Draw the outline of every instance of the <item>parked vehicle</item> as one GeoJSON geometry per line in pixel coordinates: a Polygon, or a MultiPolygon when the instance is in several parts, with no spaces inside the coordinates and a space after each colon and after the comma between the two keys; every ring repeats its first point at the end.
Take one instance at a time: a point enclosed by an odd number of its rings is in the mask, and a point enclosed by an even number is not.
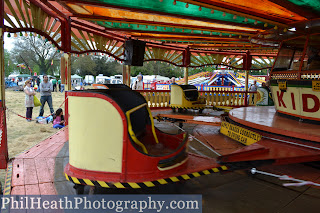
{"type": "Polygon", "coordinates": [[[98,74],[100,75],[96,76],[96,84],[109,84],[111,79],[111,78],[107,76],[103,76],[102,74],[98,74]]]}
{"type": "Polygon", "coordinates": [[[113,84],[122,84],[123,83],[122,80],[118,79],[111,79],[110,83],[113,84]]]}
{"type": "Polygon", "coordinates": [[[84,81],[85,79],[86,84],[92,85],[91,84],[95,83],[94,78],[94,76],[92,75],[86,75],[84,81]]]}

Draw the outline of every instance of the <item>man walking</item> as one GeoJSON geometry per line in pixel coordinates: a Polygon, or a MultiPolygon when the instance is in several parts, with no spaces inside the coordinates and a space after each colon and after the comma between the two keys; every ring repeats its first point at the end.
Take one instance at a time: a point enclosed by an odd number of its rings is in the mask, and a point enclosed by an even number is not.
{"type": "Polygon", "coordinates": [[[51,82],[48,81],[48,77],[49,76],[45,75],[43,77],[43,82],[41,82],[39,88],[40,86],[40,94],[41,96],[40,101],[42,105],[40,107],[39,117],[42,117],[44,113],[44,106],[46,102],[48,103],[50,110],[51,114],[55,113],[52,105],[52,99],[51,92],[53,91],[53,87],[51,82]]]}

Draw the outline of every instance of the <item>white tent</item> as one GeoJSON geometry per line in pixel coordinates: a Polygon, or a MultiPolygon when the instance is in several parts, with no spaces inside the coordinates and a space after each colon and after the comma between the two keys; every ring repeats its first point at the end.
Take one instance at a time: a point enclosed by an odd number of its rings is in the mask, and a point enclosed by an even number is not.
{"type": "Polygon", "coordinates": [[[75,74],[71,76],[71,79],[73,86],[79,85],[81,81],[82,83],[83,79],[81,76],[80,76],[76,74],[75,74]]]}

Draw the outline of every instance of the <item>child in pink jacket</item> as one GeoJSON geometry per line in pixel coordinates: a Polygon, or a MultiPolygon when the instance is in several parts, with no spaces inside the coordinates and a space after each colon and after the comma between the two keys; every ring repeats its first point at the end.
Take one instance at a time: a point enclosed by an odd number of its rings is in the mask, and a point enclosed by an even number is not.
{"type": "Polygon", "coordinates": [[[65,122],[64,120],[63,111],[60,107],[56,112],[54,116],[52,117],[54,118],[53,123],[53,128],[61,129],[61,128],[65,127],[64,122],[65,122]]]}

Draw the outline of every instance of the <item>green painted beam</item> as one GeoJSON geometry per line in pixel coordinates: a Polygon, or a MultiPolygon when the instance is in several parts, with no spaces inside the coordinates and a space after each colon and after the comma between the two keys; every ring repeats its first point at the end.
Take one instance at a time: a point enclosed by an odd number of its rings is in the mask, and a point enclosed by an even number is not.
{"type": "MultiPolygon", "coordinates": [[[[234,14],[226,13],[220,11],[214,10],[214,13],[212,13],[212,10],[208,8],[201,8],[201,12],[198,7],[200,6],[189,4],[188,8],[186,8],[186,3],[178,1],[176,1],[176,5],[173,5],[173,0],[164,0],[161,2],[158,0],[116,0],[118,1],[110,0],[82,0],[86,2],[91,2],[110,5],[121,7],[131,8],[136,9],[149,11],[169,13],[175,15],[179,15],[200,18],[211,19],[214,23],[214,20],[224,21],[232,23],[235,25],[240,24],[245,24],[249,27],[253,27],[258,26],[262,27],[265,23],[251,19],[247,19],[245,23],[245,17],[235,17],[234,14]]],[[[275,26],[268,24],[269,29],[275,26]]]]}

